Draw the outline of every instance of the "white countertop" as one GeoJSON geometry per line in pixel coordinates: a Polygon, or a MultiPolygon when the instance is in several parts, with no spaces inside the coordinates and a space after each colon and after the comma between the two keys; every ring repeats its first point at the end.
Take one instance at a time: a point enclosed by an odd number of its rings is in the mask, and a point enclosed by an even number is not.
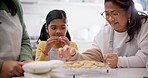
{"type": "MultiPolygon", "coordinates": [[[[109,69],[109,73],[108,73],[105,71],[103,71],[95,73],[89,73],[89,70],[88,73],[83,74],[79,74],[75,75],[75,77],[72,76],[74,75],[67,74],[69,75],[64,75],[64,77],[57,77],[60,78],[141,78],[148,77],[148,70],[145,69],[147,68],[119,68],[115,69],[109,69]]],[[[24,77],[12,77],[15,78],[26,78],[24,77]]]]}
{"type": "MultiPolygon", "coordinates": [[[[142,78],[146,76],[147,78],[148,76],[148,70],[147,72],[146,68],[120,68],[116,69],[110,69],[110,72],[108,73],[106,73],[98,75],[100,78],[142,78]]],[[[93,77],[96,78],[98,77],[93,77]]],[[[91,77],[90,76],[90,78],[91,78],[91,77]]]]}

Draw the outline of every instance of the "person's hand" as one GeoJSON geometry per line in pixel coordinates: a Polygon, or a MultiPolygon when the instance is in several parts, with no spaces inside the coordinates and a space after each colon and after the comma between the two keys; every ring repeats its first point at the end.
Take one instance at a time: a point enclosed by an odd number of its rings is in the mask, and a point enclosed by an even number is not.
{"type": "Polygon", "coordinates": [[[111,53],[107,54],[105,54],[104,57],[107,61],[109,66],[112,68],[116,68],[117,66],[118,58],[117,54],[111,53]]]}
{"type": "Polygon", "coordinates": [[[67,45],[66,44],[63,48],[59,48],[58,51],[60,59],[61,58],[65,58],[63,59],[70,60],[76,53],[76,49],[71,47],[67,45]]]}
{"type": "Polygon", "coordinates": [[[43,52],[44,52],[44,54],[48,55],[48,53],[52,47],[53,45],[58,44],[62,46],[63,48],[65,45],[69,45],[70,43],[67,37],[63,36],[59,37],[55,36],[52,36],[48,39],[47,40],[46,45],[43,52]]]}
{"type": "Polygon", "coordinates": [[[54,45],[60,43],[60,41],[59,37],[55,36],[52,36],[48,39],[47,39],[45,47],[43,51],[44,54],[48,55],[48,53],[53,46],[54,45]]]}
{"type": "Polygon", "coordinates": [[[14,76],[19,76],[23,75],[23,70],[22,66],[24,65],[24,62],[8,61],[4,61],[2,67],[1,73],[3,77],[4,78],[10,78],[14,76]]]}
{"type": "Polygon", "coordinates": [[[62,36],[60,37],[60,41],[62,45],[63,48],[65,45],[70,45],[70,42],[68,38],[64,36],[62,36]]]}

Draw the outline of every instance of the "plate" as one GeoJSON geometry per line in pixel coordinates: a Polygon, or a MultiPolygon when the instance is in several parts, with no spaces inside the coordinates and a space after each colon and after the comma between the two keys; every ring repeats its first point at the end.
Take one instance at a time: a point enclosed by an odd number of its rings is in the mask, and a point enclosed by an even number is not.
{"type": "Polygon", "coordinates": [[[88,74],[93,73],[100,73],[108,71],[107,70],[106,64],[101,62],[93,61],[85,60],[81,60],[83,61],[71,61],[65,62],[63,66],[60,68],[52,70],[53,71],[54,71],[65,74],[77,75],[80,74],[85,74],[90,73],[88,74]]]}
{"type": "Polygon", "coordinates": [[[107,70],[107,68],[105,67],[101,67],[93,66],[90,68],[85,68],[79,67],[81,68],[76,68],[62,67],[57,69],[51,70],[59,73],[61,73],[69,75],[80,75],[89,73],[90,74],[100,73],[108,71],[107,70]]]}

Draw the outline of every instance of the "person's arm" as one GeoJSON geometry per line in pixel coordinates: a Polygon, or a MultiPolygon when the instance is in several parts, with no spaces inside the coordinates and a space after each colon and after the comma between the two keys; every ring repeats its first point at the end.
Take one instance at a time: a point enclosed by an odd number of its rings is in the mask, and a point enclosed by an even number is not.
{"type": "Polygon", "coordinates": [[[38,45],[36,52],[35,60],[38,61],[43,61],[47,60],[47,54],[46,56],[43,52],[43,50],[46,44],[46,41],[41,41],[38,45]]]}
{"type": "Polygon", "coordinates": [[[102,54],[98,49],[92,48],[93,49],[89,49],[84,52],[81,54],[79,52],[75,52],[77,53],[71,58],[72,62],[74,60],[93,60],[102,62],[103,60],[103,55],[102,54]]]}
{"type": "Polygon", "coordinates": [[[128,57],[119,57],[118,60],[118,67],[145,67],[145,61],[146,63],[145,58],[146,57],[148,56],[148,30],[147,32],[148,26],[147,27],[148,23],[148,19],[146,23],[144,23],[144,24],[141,28],[141,30],[138,35],[137,38],[137,44],[139,49],[136,54],[136,55],[128,57]]]}
{"type": "Polygon", "coordinates": [[[4,61],[1,59],[0,60],[0,74],[1,72],[2,66],[4,61]]]}
{"type": "Polygon", "coordinates": [[[18,0],[14,0],[14,1],[16,4],[18,11],[17,13],[19,17],[22,27],[23,30],[22,39],[21,47],[20,58],[19,60],[21,61],[26,60],[32,60],[33,58],[32,59],[33,54],[31,46],[29,37],[27,32],[26,27],[23,20],[23,11],[19,1],[18,0]]]}
{"type": "MultiPolygon", "coordinates": [[[[6,9],[7,12],[9,10],[7,9],[5,4],[4,6],[4,4],[1,0],[0,3],[0,9],[6,9]]],[[[4,60],[0,59],[0,74],[1,72],[3,61],[4,60]]]]}

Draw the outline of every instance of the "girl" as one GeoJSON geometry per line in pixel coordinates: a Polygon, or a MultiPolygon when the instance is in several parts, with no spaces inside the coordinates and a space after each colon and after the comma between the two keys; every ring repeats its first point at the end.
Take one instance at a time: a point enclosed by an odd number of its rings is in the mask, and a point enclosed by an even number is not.
{"type": "Polygon", "coordinates": [[[69,33],[67,29],[67,20],[66,13],[62,10],[53,10],[49,12],[46,18],[46,22],[43,26],[41,32],[41,34],[39,38],[41,40],[39,44],[38,45],[36,53],[36,60],[55,60],[60,59],[58,55],[58,51],[57,53],[58,48],[62,47],[66,45],[70,46],[76,49],[77,49],[77,46],[75,42],[71,42],[71,39],[69,33]]]}

